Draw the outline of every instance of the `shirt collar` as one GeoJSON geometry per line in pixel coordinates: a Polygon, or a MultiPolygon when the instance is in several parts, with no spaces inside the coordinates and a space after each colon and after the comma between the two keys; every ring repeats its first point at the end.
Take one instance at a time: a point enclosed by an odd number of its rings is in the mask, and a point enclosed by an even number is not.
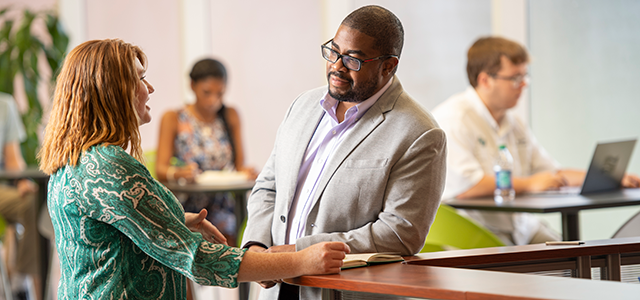
{"type": "MultiPolygon", "coordinates": [[[[372,96],[366,100],[357,104],[353,107],[347,110],[344,121],[352,119],[355,114],[355,120],[353,121],[358,121],[368,110],[381,96],[391,85],[393,78],[391,78],[379,91],[372,96]]],[[[336,114],[337,105],[339,101],[329,95],[328,90],[320,101],[321,106],[325,111],[336,123],[338,122],[336,114]]]]}
{"type": "Polygon", "coordinates": [[[501,136],[505,134],[511,130],[513,121],[510,111],[507,112],[501,122],[501,124],[498,124],[474,88],[470,86],[467,90],[468,97],[467,98],[471,100],[471,102],[475,109],[491,126],[497,133],[501,136]]]}

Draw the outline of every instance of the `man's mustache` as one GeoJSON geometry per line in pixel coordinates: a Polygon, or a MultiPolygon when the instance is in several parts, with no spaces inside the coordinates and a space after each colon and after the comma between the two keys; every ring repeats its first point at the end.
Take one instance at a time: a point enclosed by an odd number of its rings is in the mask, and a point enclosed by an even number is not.
{"type": "Polygon", "coordinates": [[[332,71],[328,73],[328,77],[332,75],[340,79],[348,81],[350,83],[354,82],[350,79],[345,77],[342,73],[334,71],[332,71]]]}

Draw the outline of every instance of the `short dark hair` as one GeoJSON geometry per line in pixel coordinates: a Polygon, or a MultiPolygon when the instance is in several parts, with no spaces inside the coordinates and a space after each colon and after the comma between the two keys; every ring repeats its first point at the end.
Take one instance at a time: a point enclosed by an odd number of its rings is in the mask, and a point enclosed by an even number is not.
{"type": "Polygon", "coordinates": [[[492,75],[497,74],[501,67],[501,57],[504,56],[516,65],[528,62],[529,58],[526,49],[518,43],[504,38],[496,37],[484,37],[479,39],[472,45],[468,51],[467,72],[470,84],[475,88],[478,84],[477,79],[478,75],[482,72],[492,75]]]}
{"type": "Polygon", "coordinates": [[[380,6],[372,5],[361,7],[351,13],[343,20],[341,24],[357,30],[374,38],[375,42],[374,49],[380,51],[382,55],[390,54],[400,56],[402,51],[404,39],[404,30],[401,22],[392,12],[380,6]]]}
{"type": "Polygon", "coordinates": [[[210,77],[221,79],[225,82],[227,81],[227,73],[226,69],[222,63],[217,60],[209,58],[205,58],[195,63],[189,75],[192,81],[196,82],[203,79],[210,77]]]}

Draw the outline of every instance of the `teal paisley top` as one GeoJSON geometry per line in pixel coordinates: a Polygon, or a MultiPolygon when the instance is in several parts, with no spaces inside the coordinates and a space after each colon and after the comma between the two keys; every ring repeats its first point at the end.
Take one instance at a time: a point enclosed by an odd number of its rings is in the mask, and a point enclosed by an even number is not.
{"type": "Polygon", "coordinates": [[[55,232],[57,250],[60,258],[61,278],[58,293],[58,299],[186,299],[186,276],[199,284],[232,287],[237,287],[237,274],[245,250],[207,242],[199,233],[192,233],[185,225],[184,212],[181,205],[169,190],[152,178],[146,167],[125,152],[121,147],[100,145],[91,148],[83,154],[78,165],[74,167],[68,165],[60,169],[49,178],[48,205],[55,232]]]}

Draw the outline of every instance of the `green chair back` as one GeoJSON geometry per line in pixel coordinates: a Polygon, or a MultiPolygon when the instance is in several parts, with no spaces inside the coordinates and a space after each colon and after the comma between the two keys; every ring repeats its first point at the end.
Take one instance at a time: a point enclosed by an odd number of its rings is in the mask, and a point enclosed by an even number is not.
{"type": "Polygon", "coordinates": [[[145,161],[146,166],[150,173],[152,177],[156,178],[157,179],[155,168],[156,164],[156,150],[148,150],[143,153],[145,161]]]}
{"type": "MultiPolygon", "coordinates": [[[[4,292],[4,299],[10,300],[14,299],[11,291],[11,285],[9,281],[9,277],[7,273],[7,269],[6,269],[4,257],[0,257],[0,290],[4,292]]],[[[0,215],[0,239],[5,239],[4,237],[6,226],[6,222],[4,218],[0,215]]],[[[0,240],[0,248],[4,247],[2,240],[0,240]]],[[[1,293],[0,294],[0,298],[2,298],[1,293]]]]}
{"type": "Polygon", "coordinates": [[[505,244],[494,234],[478,223],[468,218],[457,213],[455,209],[442,203],[439,208],[426,240],[425,245],[421,252],[431,252],[455,249],[467,249],[504,246],[505,244]]]}
{"type": "Polygon", "coordinates": [[[6,223],[5,219],[1,216],[0,217],[0,238],[4,237],[5,230],[6,228],[6,223]]]}
{"type": "Polygon", "coordinates": [[[247,218],[245,218],[242,223],[240,228],[238,229],[237,240],[237,247],[242,248],[242,241],[244,232],[246,228],[247,222],[247,218]]]}

